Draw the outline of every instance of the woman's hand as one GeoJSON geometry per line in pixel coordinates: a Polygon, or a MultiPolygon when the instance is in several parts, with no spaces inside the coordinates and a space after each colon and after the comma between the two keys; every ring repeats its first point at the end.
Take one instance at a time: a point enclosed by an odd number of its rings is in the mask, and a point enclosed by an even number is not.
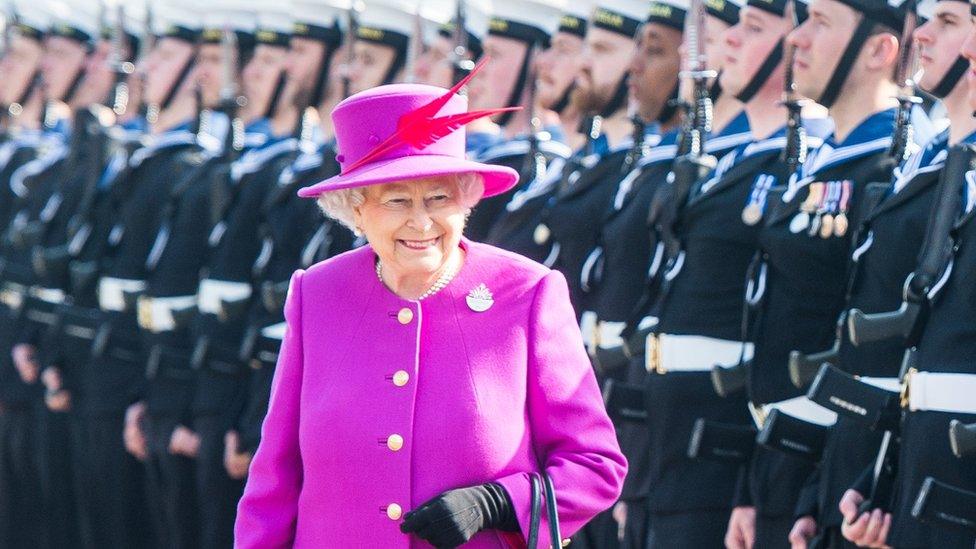
{"type": "Polygon", "coordinates": [[[413,511],[408,512],[400,526],[401,532],[413,534],[438,548],[454,548],[468,541],[478,532],[485,529],[496,529],[510,531],[518,531],[518,526],[508,496],[500,485],[491,483],[478,486],[448,491],[432,499],[413,511]]]}

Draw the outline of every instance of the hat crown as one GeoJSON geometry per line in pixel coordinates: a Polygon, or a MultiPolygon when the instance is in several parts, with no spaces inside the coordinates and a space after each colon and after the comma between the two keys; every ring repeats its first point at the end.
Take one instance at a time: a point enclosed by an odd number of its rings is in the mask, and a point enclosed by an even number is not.
{"type": "MultiPolygon", "coordinates": [[[[337,158],[344,174],[357,161],[373,151],[376,147],[398,131],[401,117],[412,113],[444,95],[448,90],[434,86],[418,84],[392,84],[378,87],[358,93],[341,102],[333,111],[332,116],[336,130],[337,158]]],[[[461,127],[423,147],[418,147],[403,141],[373,160],[381,161],[419,154],[449,156],[461,159],[465,158],[465,130],[461,127]]],[[[467,112],[467,98],[453,93],[437,114],[438,117],[467,112]]]]}

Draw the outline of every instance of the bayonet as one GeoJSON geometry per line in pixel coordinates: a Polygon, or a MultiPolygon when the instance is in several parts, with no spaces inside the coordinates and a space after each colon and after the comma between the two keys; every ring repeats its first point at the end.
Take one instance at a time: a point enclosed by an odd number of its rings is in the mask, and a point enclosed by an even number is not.
{"type": "Polygon", "coordinates": [[[351,4],[346,14],[347,20],[346,36],[343,42],[346,48],[346,69],[343,73],[342,92],[344,98],[351,96],[351,79],[349,74],[349,70],[354,62],[355,54],[354,50],[359,24],[359,13],[362,8],[360,0],[355,0],[351,4]]]}
{"type": "MultiPolygon", "coordinates": [[[[795,47],[787,41],[783,98],[781,103],[786,107],[788,114],[786,135],[787,141],[783,153],[783,159],[787,167],[787,174],[793,174],[805,163],[807,152],[806,131],[802,124],[802,109],[805,102],[796,91],[794,72],[795,47]]],[[[794,29],[798,24],[798,19],[795,3],[791,0],[786,3],[786,16],[792,21],[794,29]]]]}
{"type": "Polygon", "coordinates": [[[905,20],[900,43],[899,59],[896,71],[896,81],[899,86],[899,94],[897,98],[899,104],[893,141],[889,152],[895,159],[902,160],[910,150],[909,146],[912,141],[914,132],[911,117],[913,107],[923,101],[916,94],[916,80],[918,71],[919,55],[917,45],[914,39],[914,33],[917,27],[918,19],[915,0],[907,0],[905,20]]]}

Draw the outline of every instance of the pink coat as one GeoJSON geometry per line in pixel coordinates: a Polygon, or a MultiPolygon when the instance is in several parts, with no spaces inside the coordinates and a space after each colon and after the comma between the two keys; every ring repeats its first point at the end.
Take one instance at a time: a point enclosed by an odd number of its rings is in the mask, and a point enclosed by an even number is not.
{"type": "MultiPolygon", "coordinates": [[[[397,506],[405,513],[445,491],[495,481],[504,487],[513,501],[523,533],[527,532],[530,506],[529,471],[538,471],[538,455],[555,485],[564,538],[616,501],[627,469],[586,355],[562,275],[521,257],[486,245],[463,241],[467,254],[463,268],[447,287],[422,302],[401,299],[382,285],[375,273],[375,253],[365,246],[294,274],[286,309],[288,327],[276,371],[268,414],[239,509],[235,535],[238,548],[306,547],[323,548],[417,548],[430,546],[418,538],[400,533],[397,506]],[[478,313],[469,304],[468,294],[483,283],[494,299],[488,309],[478,313]]],[[[464,547],[491,549],[525,545],[522,536],[484,530],[464,547]]],[[[544,523],[540,546],[549,546],[544,523]]]]}

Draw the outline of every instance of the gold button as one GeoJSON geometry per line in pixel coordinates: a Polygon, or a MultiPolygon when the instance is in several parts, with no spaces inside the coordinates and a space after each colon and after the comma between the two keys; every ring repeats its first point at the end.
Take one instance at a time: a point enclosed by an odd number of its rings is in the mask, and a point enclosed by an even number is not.
{"type": "Polygon", "coordinates": [[[405,325],[410,323],[413,319],[414,315],[412,310],[408,308],[403,308],[397,313],[397,318],[400,323],[405,325]]]}
{"type": "Polygon", "coordinates": [[[392,503],[387,508],[386,513],[389,519],[394,520],[399,520],[402,515],[402,508],[398,504],[392,503]]]}
{"type": "Polygon", "coordinates": [[[393,382],[395,386],[399,387],[403,387],[408,383],[409,379],[409,373],[403,370],[400,370],[394,373],[393,382]]]}
{"type": "Polygon", "coordinates": [[[403,447],[404,441],[403,437],[397,434],[393,434],[388,437],[387,441],[387,445],[390,450],[395,452],[400,450],[403,447]]]}

